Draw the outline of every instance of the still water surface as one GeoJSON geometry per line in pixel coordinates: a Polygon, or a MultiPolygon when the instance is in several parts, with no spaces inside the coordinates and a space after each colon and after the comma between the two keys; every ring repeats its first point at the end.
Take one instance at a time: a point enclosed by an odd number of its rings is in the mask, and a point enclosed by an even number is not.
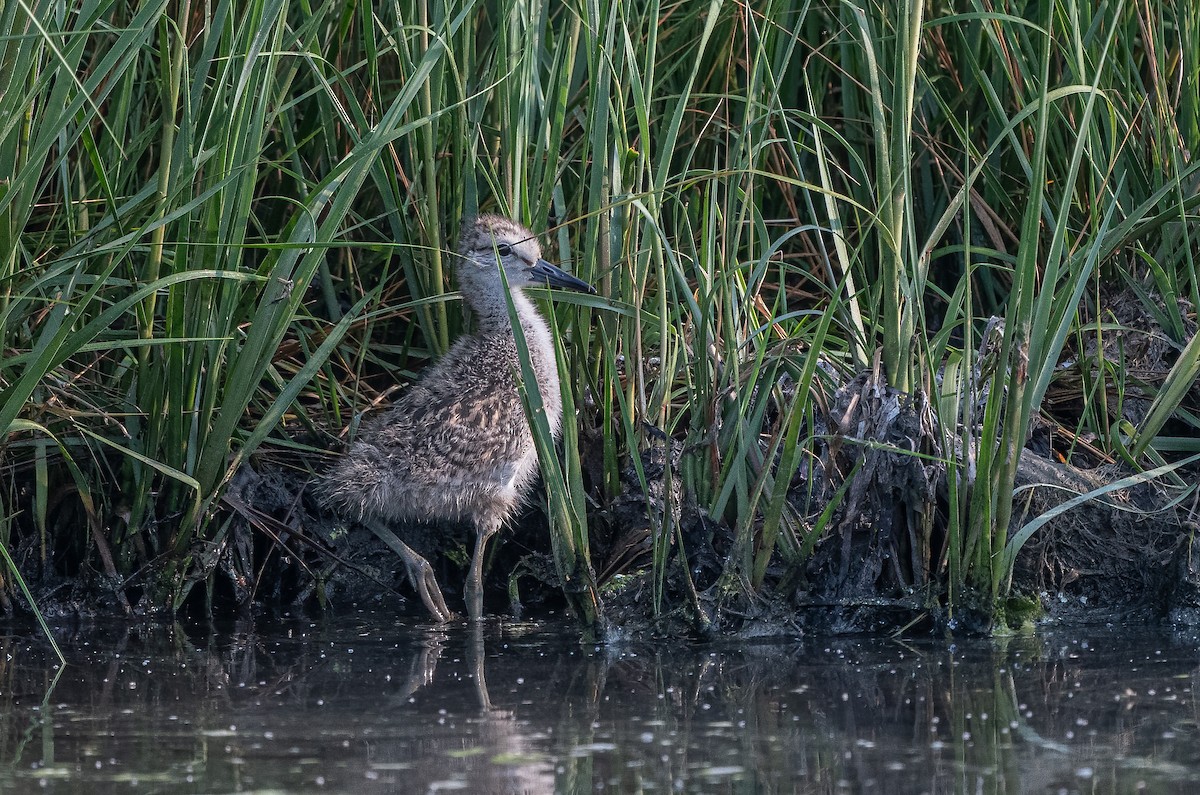
{"type": "Polygon", "coordinates": [[[697,793],[1200,792],[1200,641],[1193,635],[1124,627],[1053,631],[1007,641],[813,637],[773,644],[579,646],[565,625],[492,622],[473,633],[463,625],[435,628],[380,614],[361,613],[328,620],[294,619],[209,630],[103,625],[58,635],[70,664],[61,670],[37,634],[6,629],[0,638],[0,792],[432,792],[505,793],[676,792],[697,793]]]}

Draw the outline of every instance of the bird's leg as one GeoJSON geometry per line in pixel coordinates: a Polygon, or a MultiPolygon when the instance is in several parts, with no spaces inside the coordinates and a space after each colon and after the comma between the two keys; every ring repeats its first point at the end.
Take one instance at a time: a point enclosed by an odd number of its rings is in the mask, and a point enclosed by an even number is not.
{"type": "Polygon", "coordinates": [[[431,566],[427,560],[413,550],[388,529],[377,522],[371,522],[367,524],[375,534],[404,561],[407,576],[433,618],[440,623],[449,621],[455,616],[447,606],[442,595],[431,566]]]}
{"type": "Polygon", "coordinates": [[[477,534],[476,543],[464,594],[469,621],[477,621],[482,617],[483,611],[482,566],[487,542],[500,528],[500,521],[488,520],[477,522],[477,534]]]}

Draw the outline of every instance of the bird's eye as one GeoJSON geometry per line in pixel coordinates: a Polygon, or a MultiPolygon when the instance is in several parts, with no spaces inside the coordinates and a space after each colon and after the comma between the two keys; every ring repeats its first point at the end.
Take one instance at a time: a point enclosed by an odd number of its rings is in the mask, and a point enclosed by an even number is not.
{"type": "Polygon", "coordinates": [[[513,249],[509,244],[503,243],[497,245],[496,249],[498,254],[503,257],[507,257],[513,254],[513,249]]]}

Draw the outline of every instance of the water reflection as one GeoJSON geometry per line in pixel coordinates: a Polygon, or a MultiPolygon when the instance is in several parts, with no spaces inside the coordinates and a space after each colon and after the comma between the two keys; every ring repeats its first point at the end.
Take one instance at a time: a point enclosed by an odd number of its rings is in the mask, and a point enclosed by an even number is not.
{"type": "Polygon", "coordinates": [[[360,614],[328,621],[295,620],[201,632],[178,627],[93,626],[58,638],[71,664],[60,671],[35,634],[9,630],[0,640],[0,789],[98,792],[302,790],[409,792],[456,790],[475,793],[689,792],[1180,792],[1200,784],[1200,717],[1196,696],[1200,643],[1193,637],[1118,628],[998,642],[903,642],[875,639],[806,640],[788,644],[599,648],[577,646],[563,627],[508,623],[434,628],[413,626],[385,616],[360,614]]]}

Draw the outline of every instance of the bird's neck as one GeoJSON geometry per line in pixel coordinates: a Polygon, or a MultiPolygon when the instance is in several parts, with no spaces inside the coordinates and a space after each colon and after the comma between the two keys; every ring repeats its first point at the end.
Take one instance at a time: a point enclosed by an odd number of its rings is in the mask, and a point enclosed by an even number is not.
{"type": "MultiPolygon", "coordinates": [[[[512,334],[511,318],[507,303],[501,293],[495,300],[485,302],[469,301],[477,319],[479,332],[484,335],[503,334],[512,334]]],[[[531,331],[548,333],[548,327],[531,302],[520,289],[512,289],[511,294],[513,307],[527,338],[531,331]]],[[[533,346],[533,341],[529,339],[529,344],[533,346]]]]}
{"type": "MultiPolygon", "coordinates": [[[[557,434],[561,419],[561,395],[553,339],[548,325],[527,296],[519,289],[514,289],[511,293],[516,316],[520,321],[521,328],[552,433],[557,434]]],[[[513,331],[507,304],[502,301],[502,309],[498,312],[494,307],[472,304],[478,315],[478,332],[484,336],[502,336],[512,340],[513,331]]]]}

